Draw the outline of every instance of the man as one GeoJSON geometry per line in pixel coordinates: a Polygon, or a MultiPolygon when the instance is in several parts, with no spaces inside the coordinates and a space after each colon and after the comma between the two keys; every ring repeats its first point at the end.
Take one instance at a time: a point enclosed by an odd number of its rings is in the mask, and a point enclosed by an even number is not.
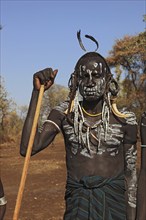
{"type": "Polygon", "coordinates": [[[140,127],[141,141],[141,165],[140,174],[138,182],[138,195],[137,212],[137,220],[145,220],[146,218],[146,111],[142,114],[140,127]]]}
{"type": "MultiPolygon", "coordinates": [[[[57,134],[61,131],[64,137],[66,152],[67,179],[65,199],[66,199],[66,208],[64,216],[64,220],[85,220],[89,219],[96,220],[135,220],[136,196],[136,187],[137,183],[136,172],[136,161],[137,157],[136,151],[137,125],[134,114],[129,112],[121,113],[116,109],[115,99],[118,92],[118,86],[116,82],[113,78],[109,68],[104,58],[99,54],[95,52],[88,52],[79,59],[71,76],[69,82],[70,93],[67,101],[62,103],[51,111],[43,126],[41,133],[37,130],[32,151],[32,156],[46,148],[54,139],[57,134]]],[[[48,68],[34,74],[34,86],[31,101],[22,134],[21,146],[20,151],[21,155],[25,157],[33,120],[39,92],[40,85],[44,83],[46,91],[53,83],[58,70],[48,68]]]]}
{"type": "Polygon", "coordinates": [[[6,205],[7,203],[4,193],[3,185],[1,179],[0,180],[0,220],[3,220],[4,218],[4,217],[6,210],[6,205]]]}

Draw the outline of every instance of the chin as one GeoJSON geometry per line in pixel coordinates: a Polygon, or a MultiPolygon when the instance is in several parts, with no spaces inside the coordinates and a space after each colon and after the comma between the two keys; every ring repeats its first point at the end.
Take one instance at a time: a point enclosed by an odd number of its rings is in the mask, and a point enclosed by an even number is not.
{"type": "Polygon", "coordinates": [[[84,98],[83,96],[84,100],[89,101],[97,101],[102,97],[97,97],[93,96],[95,97],[89,96],[84,96],[84,98]]]}

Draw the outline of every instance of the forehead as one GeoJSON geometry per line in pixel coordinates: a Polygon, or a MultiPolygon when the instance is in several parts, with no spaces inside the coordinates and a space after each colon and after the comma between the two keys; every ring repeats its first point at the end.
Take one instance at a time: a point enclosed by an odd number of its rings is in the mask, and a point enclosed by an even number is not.
{"type": "Polygon", "coordinates": [[[93,73],[91,72],[103,74],[106,73],[107,68],[106,67],[105,63],[101,62],[93,61],[87,61],[89,62],[85,62],[80,65],[79,70],[80,68],[80,73],[85,73],[83,72],[89,73],[93,73]]]}

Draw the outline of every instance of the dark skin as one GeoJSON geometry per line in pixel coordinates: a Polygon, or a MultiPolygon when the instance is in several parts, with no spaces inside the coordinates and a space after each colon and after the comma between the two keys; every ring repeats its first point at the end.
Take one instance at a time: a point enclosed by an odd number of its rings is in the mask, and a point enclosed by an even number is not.
{"type": "MultiPolygon", "coordinates": [[[[146,147],[142,147],[141,150],[141,168],[138,183],[138,194],[137,211],[137,220],[145,220],[146,218],[146,192],[145,188],[146,182],[146,147]]],[[[144,112],[142,116],[140,125],[141,143],[142,145],[146,145],[146,112],[144,112]]]]}
{"type": "MultiPolygon", "coordinates": [[[[3,220],[4,218],[4,217],[6,210],[6,203],[5,205],[1,205],[0,208],[0,220],[3,220]]],[[[4,197],[4,192],[3,185],[1,179],[0,180],[0,198],[4,197]]]]}
{"type": "MultiPolygon", "coordinates": [[[[133,168],[129,168],[130,162],[129,162],[132,158],[132,153],[136,151],[136,145],[132,143],[127,143],[123,144],[123,135],[126,140],[130,140],[131,132],[136,136],[137,130],[136,126],[128,127],[124,121],[118,118],[111,112],[110,115],[110,125],[115,124],[120,127],[116,135],[116,139],[118,144],[117,147],[114,143],[113,147],[108,139],[106,143],[102,142],[101,151],[105,152],[100,154],[95,153],[94,145],[89,157],[82,154],[82,149],[80,149],[76,155],[73,155],[69,146],[70,142],[68,135],[63,128],[63,124],[69,126],[65,119],[67,115],[63,114],[60,117],[60,122],[59,127],[64,136],[66,148],[67,160],[66,158],[67,172],[75,179],[80,180],[81,177],[86,176],[96,176],[96,175],[108,178],[109,177],[115,176],[124,171],[127,184],[127,188],[130,188],[130,182],[134,180],[132,180],[135,169],[136,160],[133,168]],[[116,156],[112,156],[110,149],[112,149],[116,156]],[[132,130],[128,128],[132,128],[132,130]],[[122,137],[118,136],[122,135],[122,137]]],[[[102,111],[103,99],[103,95],[104,89],[99,88],[105,88],[105,84],[106,84],[104,75],[97,74],[93,72],[88,74],[87,72],[79,77],[79,89],[81,94],[83,94],[83,100],[81,106],[92,116],[90,116],[84,113],[84,117],[88,123],[92,126],[97,121],[101,119],[101,115],[94,117],[91,115],[93,115],[102,111]],[[94,90],[98,90],[98,92],[93,92],[94,90]]],[[[28,113],[25,122],[22,134],[20,152],[22,156],[25,156],[34,116],[35,110],[37,103],[40,85],[44,83],[46,91],[52,85],[57,74],[57,70],[47,69],[41,71],[34,75],[34,86],[28,113]]],[[[32,151],[32,156],[50,145],[59,131],[55,125],[51,123],[45,123],[42,131],[40,134],[37,130],[32,151]]],[[[131,206],[129,200],[129,196],[131,192],[127,189],[127,220],[135,220],[135,207],[131,206]]],[[[93,128],[93,136],[95,132],[93,128]]],[[[96,142],[95,138],[92,142],[96,142]]]]}

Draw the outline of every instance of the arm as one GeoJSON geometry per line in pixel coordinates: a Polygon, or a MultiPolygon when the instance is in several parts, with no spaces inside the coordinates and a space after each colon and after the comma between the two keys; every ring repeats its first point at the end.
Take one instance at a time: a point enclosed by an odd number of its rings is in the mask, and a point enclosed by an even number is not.
{"type": "Polygon", "coordinates": [[[127,216],[126,220],[135,220],[136,210],[136,202],[137,184],[137,173],[136,171],[137,155],[136,141],[137,137],[137,126],[135,125],[128,125],[127,128],[125,137],[124,150],[125,168],[126,189],[126,198],[127,216]]]}
{"type": "Polygon", "coordinates": [[[141,166],[139,178],[138,182],[138,186],[137,205],[137,220],[145,220],[146,218],[146,185],[146,111],[142,116],[140,126],[140,132],[142,148],[141,149],[141,166]]]}
{"type": "MultiPolygon", "coordinates": [[[[34,74],[33,81],[34,87],[33,89],[30,103],[29,108],[25,122],[23,127],[21,140],[20,149],[20,154],[23,156],[27,155],[26,154],[28,144],[31,131],[35,113],[39,93],[40,85],[43,84],[45,85],[45,90],[49,89],[52,84],[53,84],[55,77],[57,73],[57,70],[53,71],[51,68],[47,68],[47,69],[41,71],[34,74]]],[[[57,127],[53,124],[49,123],[49,126],[47,122],[47,124],[44,124],[43,129],[41,133],[37,129],[36,133],[33,147],[32,151],[32,155],[35,154],[49,145],[52,141],[58,132],[58,131],[57,127]]]]}

